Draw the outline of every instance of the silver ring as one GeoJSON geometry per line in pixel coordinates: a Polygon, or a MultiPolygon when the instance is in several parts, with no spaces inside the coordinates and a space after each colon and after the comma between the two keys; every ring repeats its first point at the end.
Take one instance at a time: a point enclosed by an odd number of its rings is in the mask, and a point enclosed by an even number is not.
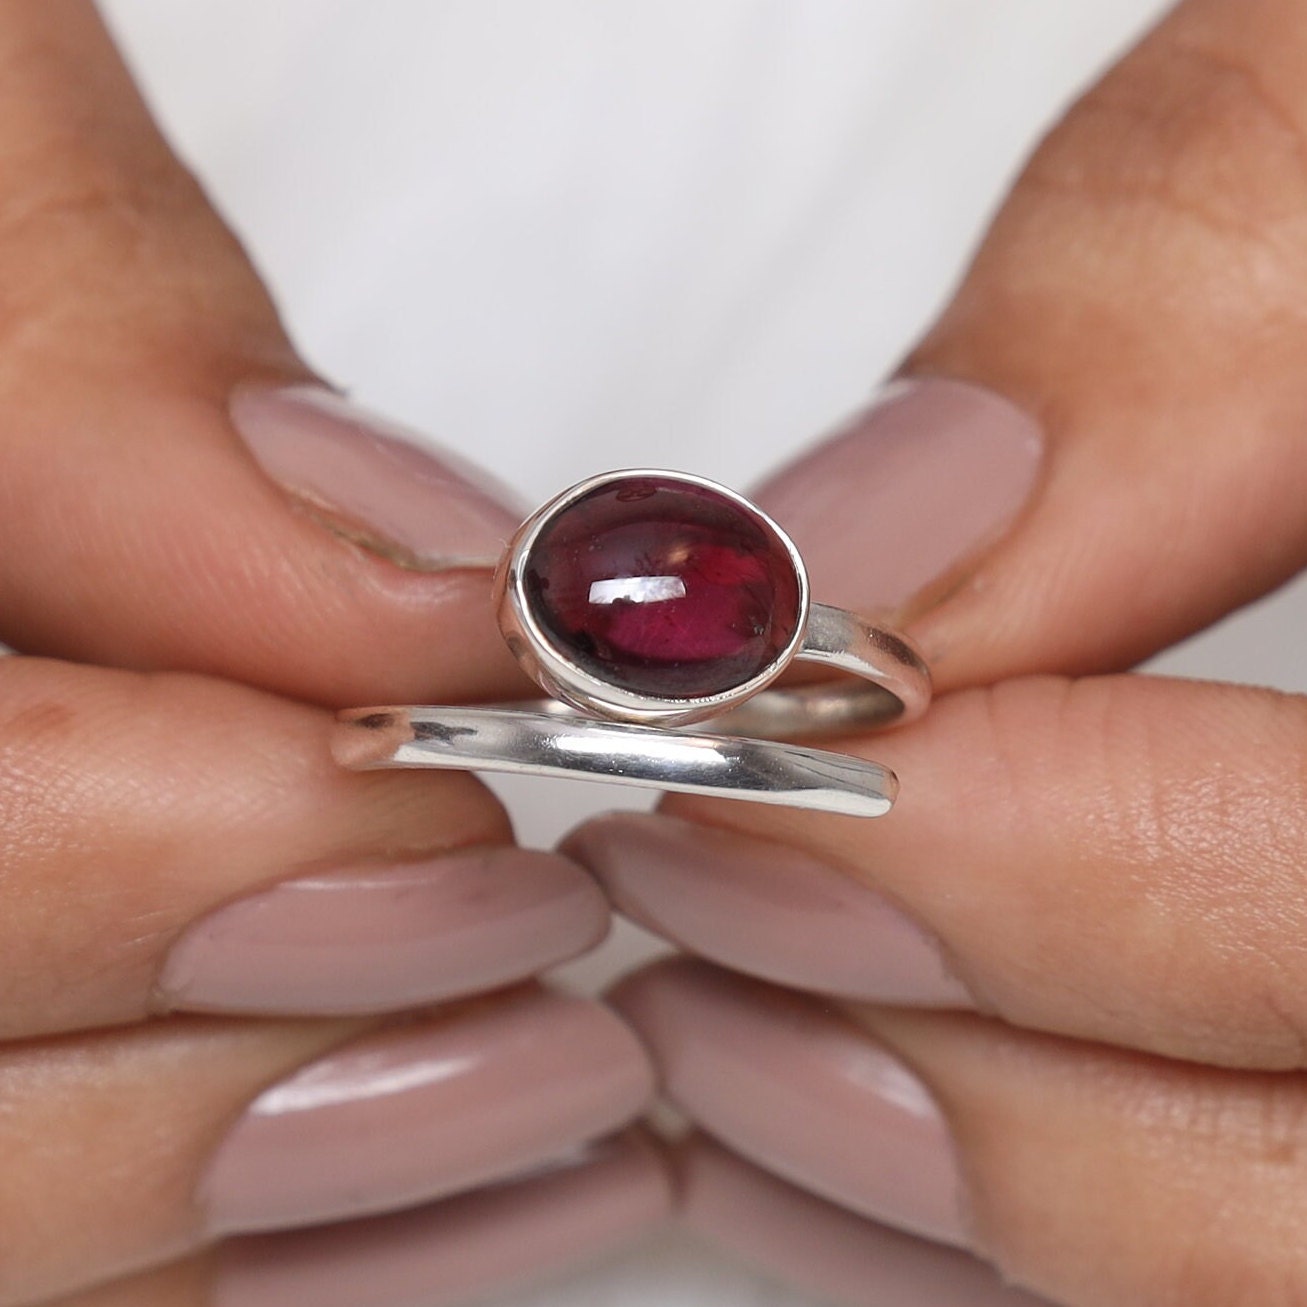
{"type": "Polygon", "coordinates": [[[883,815],[892,805],[899,785],[892,771],[873,762],[782,741],[796,737],[831,736],[911,721],[925,711],[931,696],[930,672],[907,639],[844,610],[811,602],[807,572],[798,550],[780,526],[742,496],[701,476],[639,468],[591,477],[544,504],[515,533],[496,572],[494,592],[501,630],[511,653],[551,698],[538,702],[470,707],[417,706],[357,708],[341,714],[334,746],[337,759],[351,768],[427,767],[569,776],[867,816],[883,815]],[[851,675],[832,681],[781,687],[772,684],[794,662],[811,662],[851,675]]]}

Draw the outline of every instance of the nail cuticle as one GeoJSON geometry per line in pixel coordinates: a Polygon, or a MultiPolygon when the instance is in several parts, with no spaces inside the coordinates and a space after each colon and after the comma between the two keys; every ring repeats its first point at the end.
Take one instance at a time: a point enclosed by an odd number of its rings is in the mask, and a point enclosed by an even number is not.
{"type": "Polygon", "coordinates": [[[346,545],[362,551],[365,555],[376,556],[406,571],[421,573],[440,573],[457,570],[484,570],[493,572],[498,562],[498,555],[490,553],[423,557],[398,542],[381,535],[368,525],[346,517],[330,503],[304,490],[295,490],[287,487],[285,491],[294,511],[300,514],[346,545]]]}
{"type": "Polygon", "coordinates": [[[240,387],[232,394],[230,408],[233,425],[264,472],[285,491],[293,507],[333,536],[407,570],[426,572],[493,567],[522,515],[512,492],[453,452],[438,451],[418,434],[354,404],[340,393],[322,386],[295,385],[286,387],[240,387]]]}

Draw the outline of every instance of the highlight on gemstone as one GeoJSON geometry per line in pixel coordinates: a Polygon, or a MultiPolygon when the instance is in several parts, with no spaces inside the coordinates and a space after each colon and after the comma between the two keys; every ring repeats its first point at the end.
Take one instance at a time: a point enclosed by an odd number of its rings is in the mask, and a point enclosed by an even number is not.
{"type": "Polygon", "coordinates": [[[521,567],[525,596],[533,620],[559,652],[589,674],[626,690],[661,699],[692,699],[726,692],[745,684],[770,667],[793,640],[801,618],[801,584],[787,546],[766,520],[720,491],[666,474],[615,477],[560,508],[539,530],[521,567]]]}

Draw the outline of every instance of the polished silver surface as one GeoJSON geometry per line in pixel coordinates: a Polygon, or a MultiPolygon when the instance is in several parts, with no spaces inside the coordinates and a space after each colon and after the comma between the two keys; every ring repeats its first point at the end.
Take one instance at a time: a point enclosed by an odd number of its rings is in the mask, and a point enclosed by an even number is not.
{"type": "Polygon", "coordinates": [[[514,658],[552,698],[538,702],[468,708],[427,706],[364,708],[342,713],[333,746],[340,763],[351,768],[430,767],[574,777],[865,816],[882,816],[892,806],[899,784],[890,770],[875,762],[779,741],[845,735],[910,721],[923,714],[932,696],[929,672],[919,654],[904,638],[841,609],[811,602],[806,570],[795,546],[779,526],[737,493],[701,477],[655,469],[636,469],[595,476],[561,494],[528,518],[509,544],[496,576],[495,594],[501,629],[514,658]],[[772,663],[748,681],[725,692],[696,698],[660,699],[612,685],[573,662],[536,622],[524,584],[525,565],[542,528],[578,499],[612,480],[630,477],[666,478],[717,491],[767,526],[788,551],[800,587],[800,619],[793,637],[772,663]],[[796,660],[819,664],[843,675],[831,680],[780,687],[771,684],[796,660]]]}
{"type": "Polygon", "coordinates": [[[711,722],[711,729],[767,739],[845,735],[913,721],[924,713],[932,696],[929,670],[917,650],[903,637],[839,608],[814,603],[796,660],[819,663],[854,676],[789,687],[767,689],[711,722]]]}
{"type": "Polygon", "coordinates": [[[895,776],[879,764],[812,748],[503,708],[401,707],[350,711],[341,715],[333,748],[344,764],[361,770],[382,767],[430,767],[598,779],[616,783],[802,807],[857,816],[881,816],[890,809],[898,789],[895,776]]]}

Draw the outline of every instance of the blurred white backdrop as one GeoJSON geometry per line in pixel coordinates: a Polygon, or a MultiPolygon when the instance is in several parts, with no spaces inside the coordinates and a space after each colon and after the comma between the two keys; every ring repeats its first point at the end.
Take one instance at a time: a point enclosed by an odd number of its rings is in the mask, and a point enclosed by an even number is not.
{"type": "MultiPolygon", "coordinates": [[[[307,358],[359,397],[489,466],[534,502],[593,471],[634,463],[702,471],[739,487],[857,405],[940,304],[1019,161],[1062,106],[1163,8],[1153,0],[490,0],[107,0],[104,6],[173,141],[199,174],[264,271],[307,358]]],[[[809,1301],[671,1237],[565,1283],[505,1300],[515,1307],[800,1307],[809,1301]]],[[[1165,670],[1306,689],[1307,586],[1300,583],[1158,661],[1165,670]]],[[[504,787],[524,841],[547,843],[588,811],[631,804],[630,793],[555,783],[504,787]]],[[[629,934],[571,975],[590,984],[641,947],[629,934]]]]}

